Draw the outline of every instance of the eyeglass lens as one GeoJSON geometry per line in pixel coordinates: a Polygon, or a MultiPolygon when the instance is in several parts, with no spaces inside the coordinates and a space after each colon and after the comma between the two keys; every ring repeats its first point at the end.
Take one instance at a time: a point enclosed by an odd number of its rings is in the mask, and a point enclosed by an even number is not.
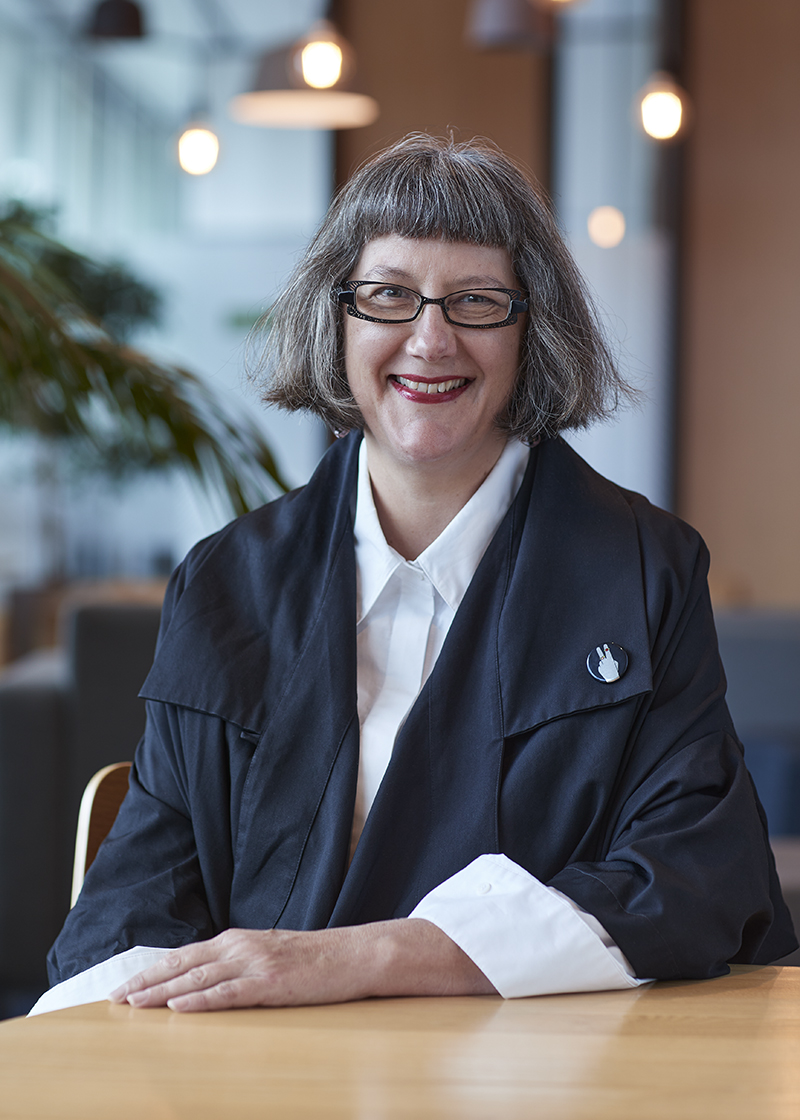
{"type": "MultiPolygon", "coordinates": [[[[448,319],[457,324],[474,325],[498,323],[508,318],[510,313],[511,298],[505,292],[489,289],[471,289],[450,294],[443,300],[448,319]]],[[[414,319],[423,300],[419,293],[401,286],[381,284],[360,284],[355,291],[355,305],[358,312],[371,318],[400,321],[414,319]]]]}

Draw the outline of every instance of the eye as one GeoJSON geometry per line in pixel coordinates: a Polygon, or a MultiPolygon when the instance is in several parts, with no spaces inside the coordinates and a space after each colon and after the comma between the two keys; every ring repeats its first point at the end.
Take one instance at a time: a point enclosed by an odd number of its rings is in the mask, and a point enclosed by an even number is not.
{"type": "Polygon", "coordinates": [[[489,325],[501,323],[508,318],[509,308],[509,298],[503,291],[488,289],[470,289],[453,293],[447,299],[446,304],[447,312],[453,322],[468,325],[489,325]]]}
{"type": "Polygon", "coordinates": [[[401,286],[385,285],[377,286],[364,290],[364,294],[371,300],[389,302],[399,300],[406,300],[412,296],[409,290],[401,286]]]}
{"type": "Polygon", "coordinates": [[[360,284],[356,289],[356,308],[362,315],[382,320],[404,320],[413,318],[417,308],[419,298],[416,293],[403,286],[390,284],[369,283],[371,284],[360,284]]]}
{"type": "Polygon", "coordinates": [[[500,305],[507,302],[504,296],[500,293],[493,293],[489,291],[475,290],[456,293],[452,299],[453,304],[472,306],[500,305]]]}

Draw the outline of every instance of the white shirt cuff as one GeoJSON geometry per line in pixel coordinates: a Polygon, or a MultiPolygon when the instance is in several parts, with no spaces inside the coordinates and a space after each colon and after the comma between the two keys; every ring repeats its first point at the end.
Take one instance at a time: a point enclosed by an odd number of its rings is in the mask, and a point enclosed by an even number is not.
{"type": "Polygon", "coordinates": [[[97,964],[82,972],[58,984],[43,994],[28,1014],[32,1016],[107,999],[108,994],[140,972],[156,963],[172,949],[144,946],[136,946],[97,964]]]}
{"type": "Polygon", "coordinates": [[[507,998],[569,992],[633,988],[649,981],[636,978],[629,963],[599,922],[556,889],[548,887],[504,855],[486,853],[426,895],[408,917],[427,919],[443,931],[472,959],[501,995],[507,998]]]}

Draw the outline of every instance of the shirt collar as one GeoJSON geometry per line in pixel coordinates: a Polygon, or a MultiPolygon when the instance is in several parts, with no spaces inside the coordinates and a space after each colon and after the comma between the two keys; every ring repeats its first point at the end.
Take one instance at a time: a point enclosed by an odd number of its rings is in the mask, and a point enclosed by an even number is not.
{"type": "Polygon", "coordinates": [[[369,477],[367,445],[364,439],[359,452],[357,495],[354,532],[359,591],[358,622],[367,615],[385,586],[402,564],[421,569],[451,609],[456,612],[486,549],[514,499],[521,484],[529,456],[529,448],[515,440],[508,441],[499,459],[480,487],[442,532],[414,561],[408,562],[386,542],[376,511],[369,477]]]}

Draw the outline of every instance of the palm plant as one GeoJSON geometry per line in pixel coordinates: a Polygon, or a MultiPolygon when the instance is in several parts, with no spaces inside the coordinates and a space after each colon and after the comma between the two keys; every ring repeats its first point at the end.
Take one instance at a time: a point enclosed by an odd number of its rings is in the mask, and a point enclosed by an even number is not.
{"type": "Polygon", "coordinates": [[[265,441],[252,419],[222,403],[204,382],[187,370],[156,362],[124,342],[131,325],[153,319],[158,297],[118,265],[102,266],[58,242],[44,231],[45,216],[12,202],[0,217],[0,424],[12,430],[34,432],[70,447],[84,462],[118,476],[144,470],[183,466],[207,489],[226,496],[233,513],[241,514],[287,488],[265,441]]]}

